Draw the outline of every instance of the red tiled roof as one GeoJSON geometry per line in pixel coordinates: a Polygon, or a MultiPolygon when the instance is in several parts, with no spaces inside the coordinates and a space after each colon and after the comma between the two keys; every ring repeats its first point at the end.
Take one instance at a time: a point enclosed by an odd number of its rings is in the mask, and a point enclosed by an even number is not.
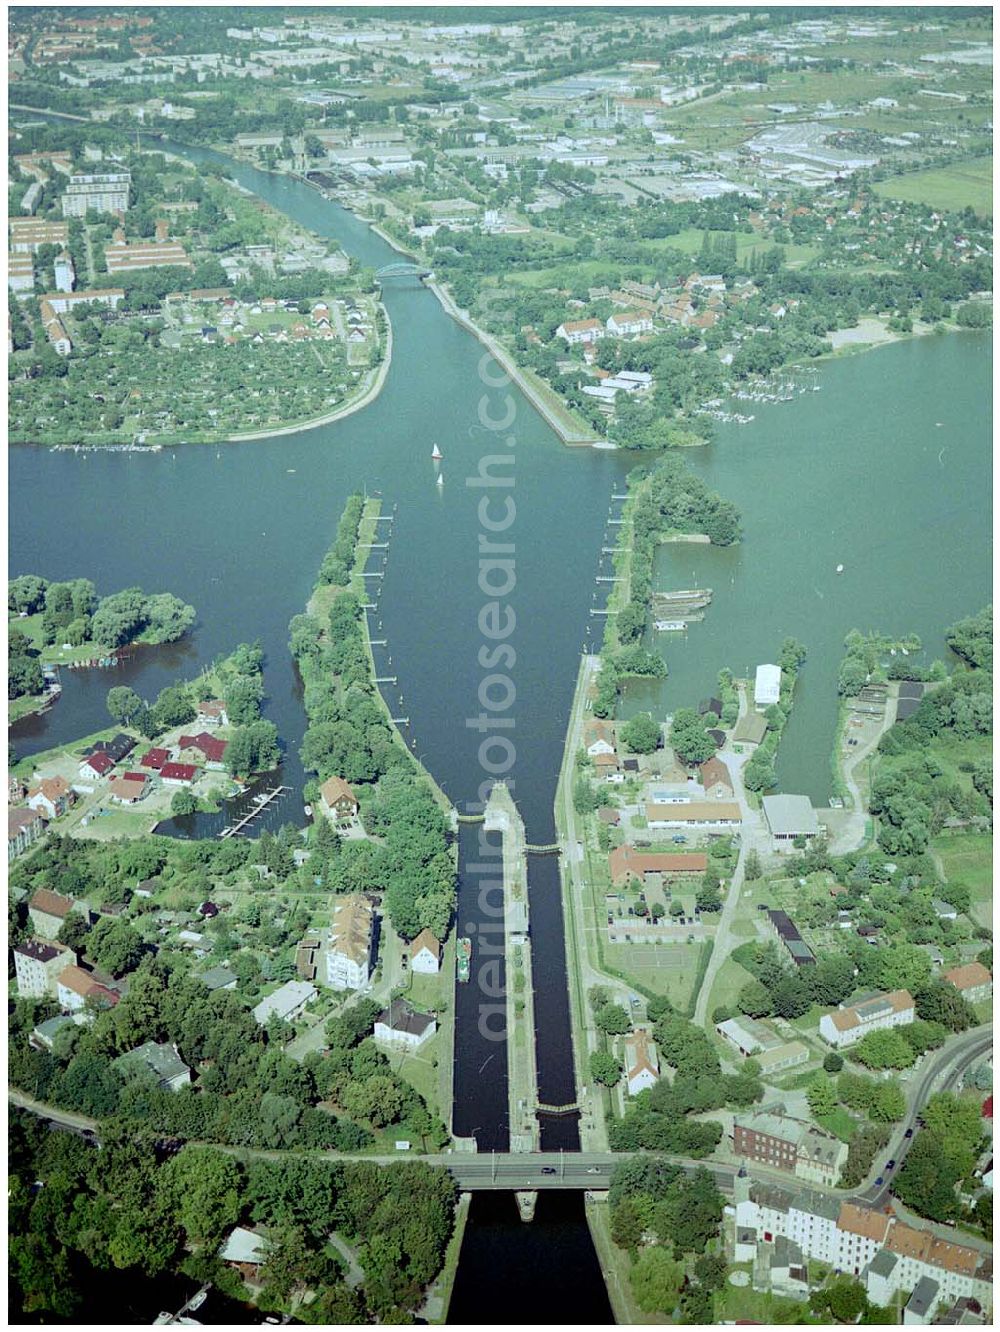
{"type": "Polygon", "coordinates": [[[228,743],[217,738],[204,731],[196,735],[181,735],[178,742],[180,749],[195,749],[201,752],[208,761],[215,762],[222,761],[228,743]]]}
{"type": "Polygon", "coordinates": [[[161,769],[164,763],[169,760],[169,750],[164,748],[151,748],[140,760],[141,766],[148,767],[155,770],[161,769]]]}
{"type": "Polygon", "coordinates": [[[195,765],[171,762],[163,764],[159,774],[165,779],[185,780],[189,781],[193,780],[198,771],[195,765]]]}
{"type": "Polygon", "coordinates": [[[100,775],[104,775],[114,768],[114,761],[105,753],[99,752],[89,756],[80,767],[88,767],[100,775]]]}

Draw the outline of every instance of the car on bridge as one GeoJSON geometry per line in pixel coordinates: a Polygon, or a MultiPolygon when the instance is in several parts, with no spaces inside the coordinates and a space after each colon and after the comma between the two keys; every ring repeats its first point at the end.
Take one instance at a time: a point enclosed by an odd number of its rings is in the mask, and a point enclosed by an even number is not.
{"type": "Polygon", "coordinates": [[[544,1175],[555,1175],[557,1172],[556,1168],[552,1166],[543,1166],[541,1169],[541,1173],[544,1175]]]}

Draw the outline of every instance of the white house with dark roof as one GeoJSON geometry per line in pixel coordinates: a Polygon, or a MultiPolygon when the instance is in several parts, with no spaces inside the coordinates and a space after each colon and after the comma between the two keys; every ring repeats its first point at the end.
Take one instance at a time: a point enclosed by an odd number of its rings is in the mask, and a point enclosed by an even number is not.
{"type": "Polygon", "coordinates": [[[119,1071],[129,1071],[135,1068],[145,1069],[156,1078],[158,1087],[163,1090],[177,1091],[191,1083],[191,1070],[180,1057],[176,1045],[147,1041],[142,1045],[118,1057],[111,1065],[119,1071]]]}
{"type": "Polygon", "coordinates": [[[396,998],[380,1013],[374,1025],[374,1039],[379,1043],[394,1046],[399,1046],[412,1050],[420,1047],[433,1037],[437,1029],[436,1020],[430,1015],[417,1012],[404,999],[396,998]]]}

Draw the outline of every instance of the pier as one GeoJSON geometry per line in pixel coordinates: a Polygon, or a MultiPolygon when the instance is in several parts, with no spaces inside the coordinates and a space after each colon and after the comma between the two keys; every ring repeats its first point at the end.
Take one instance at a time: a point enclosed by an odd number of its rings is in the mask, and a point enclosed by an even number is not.
{"type": "Polygon", "coordinates": [[[238,835],[274,801],[282,794],[293,789],[289,786],[279,785],[266,793],[261,797],[255,797],[256,802],[253,808],[235,823],[222,829],[218,835],[222,839],[238,835]]]}
{"type": "Polygon", "coordinates": [[[523,822],[505,783],[498,781],[493,786],[485,810],[484,823],[487,830],[501,832],[503,877],[505,943],[506,1013],[510,1146],[511,1153],[532,1153],[539,1149],[539,1124],[535,1113],[538,1100],[536,1062],[534,1008],[527,886],[527,847],[523,822]]]}

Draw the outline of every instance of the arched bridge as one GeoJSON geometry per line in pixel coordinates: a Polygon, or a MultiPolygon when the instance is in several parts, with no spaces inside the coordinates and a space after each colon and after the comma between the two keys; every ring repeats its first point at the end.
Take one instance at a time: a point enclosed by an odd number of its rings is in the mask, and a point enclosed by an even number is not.
{"type": "Polygon", "coordinates": [[[376,271],[375,277],[379,280],[400,277],[417,277],[422,279],[432,277],[432,271],[426,267],[415,263],[395,262],[384,266],[376,271]]]}

